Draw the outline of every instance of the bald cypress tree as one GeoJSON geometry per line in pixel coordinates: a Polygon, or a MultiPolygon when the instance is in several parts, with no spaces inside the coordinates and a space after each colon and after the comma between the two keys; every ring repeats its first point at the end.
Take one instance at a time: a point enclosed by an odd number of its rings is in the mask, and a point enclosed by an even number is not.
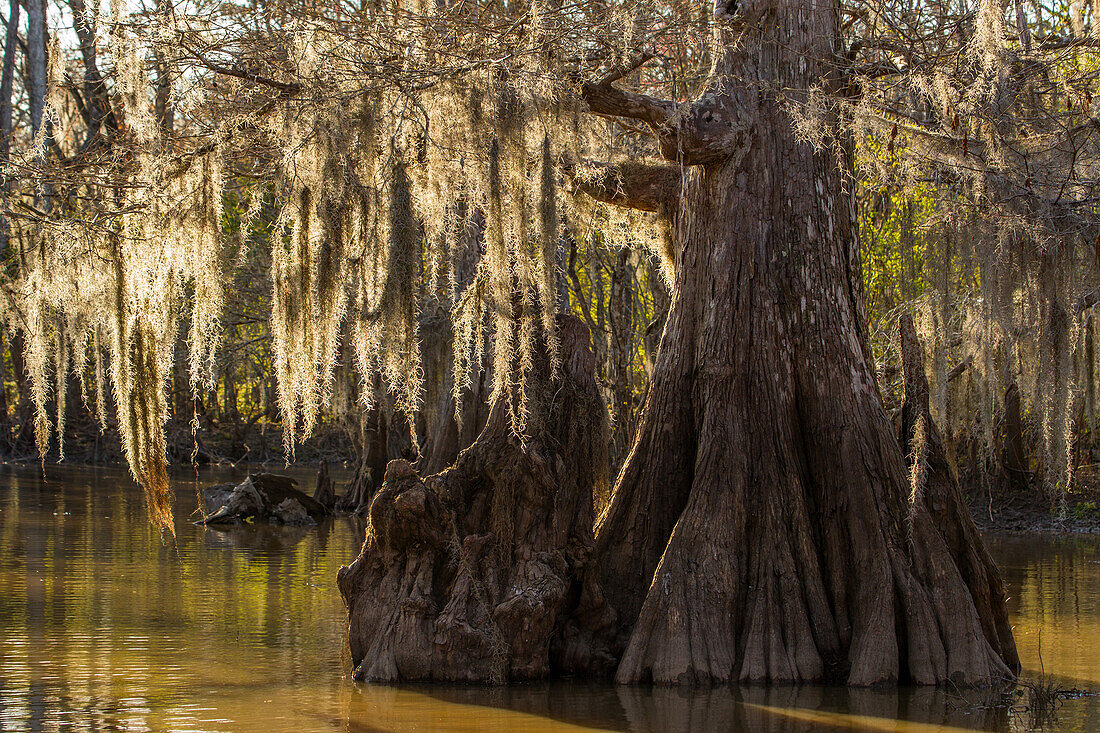
{"type": "MultiPolygon", "coordinates": [[[[430,477],[396,463],[373,502],[364,552],[339,581],[352,615],[352,652],[364,678],[512,679],[544,676],[554,670],[614,674],[620,682],[839,681],[859,686],[895,682],[982,684],[1019,669],[998,576],[956,490],[921,491],[883,409],[868,346],[852,196],[856,149],[868,138],[904,139],[930,166],[944,168],[948,139],[919,150],[927,131],[892,129],[883,95],[843,35],[839,2],[748,0],[737,3],[518,5],[450,3],[317,8],[283,4],[255,11],[225,9],[216,33],[203,20],[164,13],[110,27],[114,95],[98,75],[90,82],[96,106],[80,112],[67,103],[64,66],[79,53],[88,75],[97,68],[90,14],[78,17],[80,49],[53,51],[45,114],[58,125],[61,153],[38,164],[58,207],[33,210],[19,225],[31,256],[12,285],[28,338],[28,360],[45,437],[47,398],[75,363],[113,384],[128,461],[162,522],[169,522],[163,441],[164,392],[181,314],[188,315],[192,389],[210,386],[231,244],[221,226],[223,192],[229,184],[258,211],[265,191],[276,190],[278,213],[270,240],[274,366],[288,454],[333,404],[337,361],[368,385],[380,379],[400,412],[415,414],[425,390],[418,320],[427,302],[451,312],[456,413],[483,365],[489,365],[491,410],[484,432],[451,468],[430,477]],[[564,237],[587,237],[651,250],[671,288],[671,306],[632,448],[592,531],[603,450],[585,329],[559,315],[559,248],[564,237]],[[463,266],[471,227],[479,230],[477,265],[463,266]],[[172,126],[153,113],[172,102],[172,126]]],[[[372,409],[376,390],[363,388],[348,409],[372,409]]]]}

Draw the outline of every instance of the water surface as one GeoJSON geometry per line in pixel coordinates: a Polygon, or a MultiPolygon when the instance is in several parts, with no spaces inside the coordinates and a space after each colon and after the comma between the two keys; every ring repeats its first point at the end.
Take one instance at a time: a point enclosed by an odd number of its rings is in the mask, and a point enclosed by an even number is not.
{"type": "MultiPolygon", "coordinates": [[[[339,519],[308,529],[249,526],[229,530],[195,527],[186,520],[199,486],[238,476],[212,473],[177,481],[176,546],[166,547],[146,521],[140,496],[122,471],[47,466],[45,478],[32,469],[0,469],[0,731],[346,731],[622,730],[877,731],[1026,730],[1028,717],[998,705],[994,692],[953,693],[942,690],[872,691],[821,687],[724,689],[692,693],[567,682],[506,688],[357,685],[350,680],[343,608],[334,581],[336,570],[356,556],[362,533],[351,520],[339,519]]],[[[989,543],[1005,574],[1025,675],[1044,669],[1066,686],[1100,689],[1100,539],[1074,540],[992,537],[989,543]]],[[[1052,730],[1100,730],[1100,697],[1066,701],[1052,730]]]]}

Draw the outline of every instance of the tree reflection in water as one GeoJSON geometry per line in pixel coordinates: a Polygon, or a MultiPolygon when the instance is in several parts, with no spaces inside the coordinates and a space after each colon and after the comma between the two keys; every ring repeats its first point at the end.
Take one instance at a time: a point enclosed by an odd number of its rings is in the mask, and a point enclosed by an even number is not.
{"type": "MultiPolygon", "coordinates": [[[[250,525],[219,529],[196,527],[179,511],[176,546],[165,546],[146,520],[140,496],[123,472],[48,465],[45,481],[36,470],[6,470],[0,477],[0,731],[162,730],[197,731],[477,731],[492,730],[775,731],[871,731],[1024,730],[1027,719],[997,705],[999,690],[957,692],[940,689],[863,690],[823,687],[724,687],[694,691],[567,682],[510,687],[356,686],[347,676],[346,617],[334,583],[336,570],[356,556],[363,536],[363,524],[336,518],[311,529],[250,525]]],[[[990,547],[1004,568],[1016,636],[1028,675],[1039,672],[1039,639],[1045,668],[1064,686],[1100,688],[1100,660],[1092,646],[1100,633],[1100,541],[994,537],[990,547]]],[[[1059,730],[1100,730],[1100,699],[1066,701],[1053,728],[1059,730]]],[[[177,483],[179,507],[194,506],[194,480],[177,483]]],[[[203,474],[200,485],[226,478],[203,474]]]]}

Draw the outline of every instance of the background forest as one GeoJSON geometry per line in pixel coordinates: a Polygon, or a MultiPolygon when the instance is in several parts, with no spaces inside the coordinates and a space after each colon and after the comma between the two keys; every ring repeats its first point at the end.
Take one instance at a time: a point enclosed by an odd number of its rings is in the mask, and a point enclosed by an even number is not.
{"type": "MultiPolygon", "coordinates": [[[[344,462],[357,473],[354,491],[370,493],[388,459],[404,456],[436,471],[472,440],[495,380],[492,344],[460,354],[465,289],[480,285],[478,265],[487,248],[485,223],[472,211],[441,216],[472,244],[465,253],[428,243],[439,231],[412,214],[401,298],[407,338],[419,343],[416,365],[402,347],[407,368],[423,376],[415,390],[383,354],[373,381],[355,367],[354,339],[334,337],[306,352],[294,352],[294,318],[288,315],[285,257],[277,252],[301,233],[302,190],[274,173],[296,154],[326,164],[313,142],[283,119],[290,142],[259,144],[258,119],[307,84],[264,69],[263,57],[300,52],[299,70],[309,65],[308,49],[279,43],[358,8],[340,7],[330,16],[308,4],[98,4],[12,0],[3,14],[6,26],[0,105],[0,162],[3,166],[2,287],[5,296],[0,388],[0,449],[8,460],[120,461],[129,424],[119,424],[118,381],[104,377],[108,335],[63,306],[90,286],[74,269],[69,286],[36,272],[49,257],[80,246],[83,231],[136,232],[124,219],[150,204],[138,169],[154,158],[177,173],[184,195],[165,184],[152,196],[190,198],[186,207],[160,207],[142,236],[212,237],[217,247],[197,250],[178,286],[195,307],[167,304],[182,336],[156,342],[166,398],[165,440],[170,463],[344,462]],[[295,360],[311,361],[321,375],[320,394],[289,394],[295,360]],[[456,389],[455,364],[464,361],[475,378],[456,389]],[[456,400],[463,400],[464,421],[456,422],[456,400]]],[[[997,504],[1019,498],[1049,506],[1056,514],[1097,512],[1092,489],[1098,390],[1095,307],[1100,300],[1100,221],[1095,192],[1098,117],[1095,90],[1100,24],[1088,2],[852,2],[844,7],[842,27],[874,104],[803,95],[789,112],[810,140],[824,108],[839,109],[855,141],[855,196],[867,325],[887,414],[899,421],[902,377],[897,345],[899,315],[913,314],[921,337],[933,411],[966,489],[997,504]]],[[[616,221],[578,204],[548,260],[557,272],[537,289],[591,329],[600,388],[610,415],[609,469],[613,477],[629,451],[671,297],[657,224],[643,218],[616,221]]],[[[708,64],[706,44],[670,46],[668,39],[699,36],[716,21],[711,10],[665,3],[644,20],[634,6],[598,17],[624,36],[610,75],[690,97],[708,64]],[[663,55],[631,59],[629,50],[648,44],[663,55]]],[[[343,271],[327,271],[323,251],[304,289],[316,311],[356,309],[325,290],[343,271]]],[[[610,132],[610,148],[629,155],[635,129],[610,132]]],[[[585,188],[571,176],[552,173],[570,194],[585,188]]],[[[524,18],[526,10],[504,4],[500,16],[524,18]]]]}

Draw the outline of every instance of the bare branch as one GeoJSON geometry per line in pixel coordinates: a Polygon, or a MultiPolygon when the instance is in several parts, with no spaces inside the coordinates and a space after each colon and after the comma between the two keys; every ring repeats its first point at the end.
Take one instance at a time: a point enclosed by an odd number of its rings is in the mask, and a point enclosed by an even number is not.
{"type": "Polygon", "coordinates": [[[265,77],[252,72],[233,67],[227,67],[216,63],[208,59],[196,50],[185,45],[183,47],[194,59],[198,61],[211,71],[221,75],[230,76],[277,89],[286,95],[291,96],[301,92],[301,84],[283,82],[265,77]]]}
{"type": "Polygon", "coordinates": [[[577,166],[570,160],[563,160],[559,166],[579,190],[599,201],[620,206],[670,215],[677,208],[680,194],[682,172],[679,166],[653,161],[633,161],[614,164],[603,162],[586,161],[577,166]]]}
{"type": "Polygon", "coordinates": [[[657,131],[676,111],[676,103],[620,89],[609,83],[599,83],[585,83],[582,87],[582,97],[589,107],[590,111],[598,115],[625,117],[642,121],[657,131]]]}
{"type": "Polygon", "coordinates": [[[967,356],[964,360],[950,370],[945,377],[945,381],[949,383],[964,373],[973,363],[973,356],[967,356]]]}
{"type": "Polygon", "coordinates": [[[618,81],[628,74],[638,69],[654,57],[654,53],[644,52],[637,57],[637,59],[630,63],[620,65],[611,70],[597,85],[608,86],[618,81]]]}
{"type": "Polygon", "coordinates": [[[582,84],[582,97],[593,114],[610,117],[624,117],[644,121],[657,137],[661,152],[666,159],[685,165],[698,165],[717,162],[727,158],[745,145],[752,126],[742,104],[727,91],[712,92],[683,105],[615,87],[604,79],[600,82],[582,84]]]}

